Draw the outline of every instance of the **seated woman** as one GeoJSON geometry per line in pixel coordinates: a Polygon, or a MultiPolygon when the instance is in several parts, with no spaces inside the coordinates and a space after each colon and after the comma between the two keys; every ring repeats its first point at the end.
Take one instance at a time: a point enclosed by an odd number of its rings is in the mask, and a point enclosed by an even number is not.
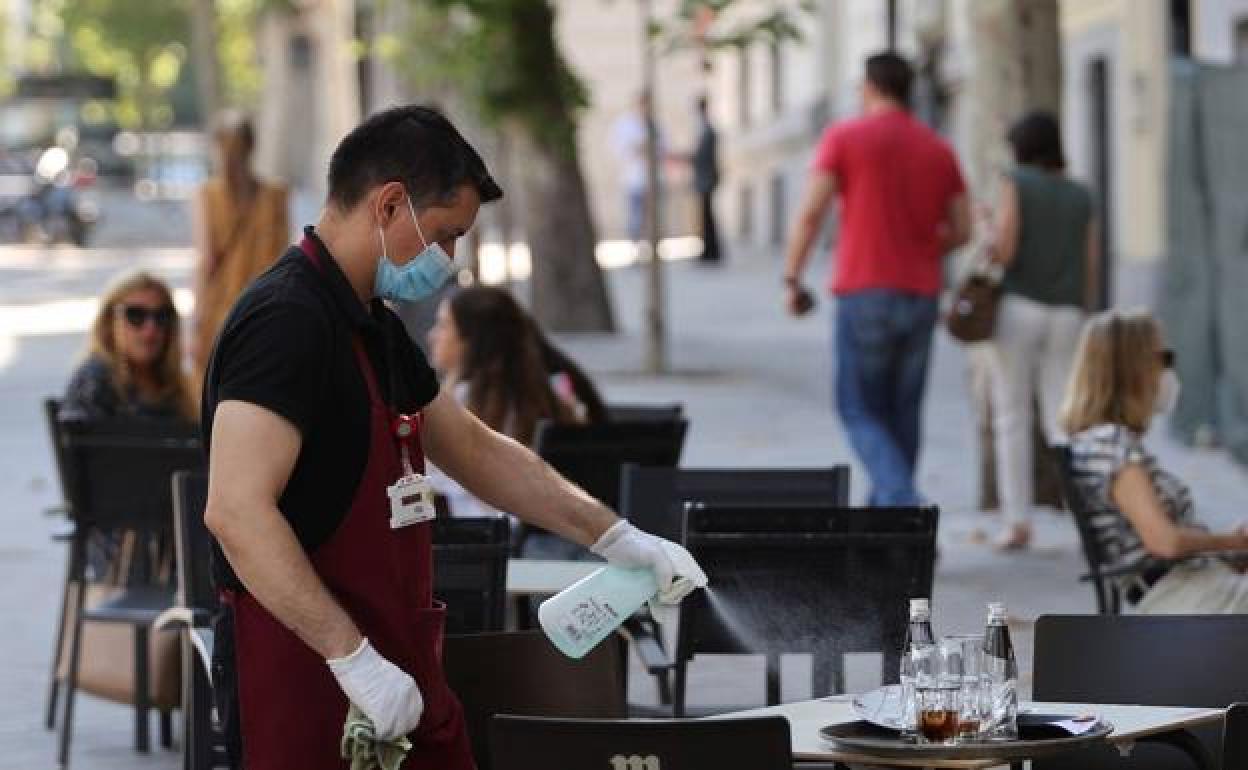
{"type": "MultiPolygon", "coordinates": [[[[554,391],[545,359],[545,346],[536,325],[508,291],[492,287],[476,286],[460,290],[442,302],[428,340],[432,363],[443,375],[445,388],[487,425],[525,445],[531,444],[538,420],[549,419],[566,423],[582,423],[584,408],[554,391]]],[[[448,499],[453,516],[494,515],[495,511],[465,491],[451,479],[431,465],[428,476],[435,489],[448,499]]],[[[536,531],[526,536],[525,555],[548,544],[554,551],[544,554],[545,558],[571,558],[573,550],[584,550],[555,536],[536,531]]],[[[565,356],[555,355],[564,370],[575,367],[565,356]]],[[[589,382],[576,368],[577,377],[589,382]]]]}
{"type": "Polygon", "coordinates": [[[182,351],[179,321],[169,287],[161,280],[145,272],[132,272],[120,276],[106,291],[91,329],[87,354],[72,376],[62,405],[61,416],[73,418],[102,418],[133,417],[147,419],[194,419],[197,412],[182,369],[182,351]]]}
{"type": "Polygon", "coordinates": [[[1158,614],[1179,613],[1248,613],[1248,577],[1216,552],[1248,550],[1248,530],[1242,527],[1228,534],[1212,534],[1195,520],[1189,489],[1181,480],[1161,468],[1142,440],[1153,416],[1171,410],[1178,396],[1178,381],[1172,369],[1172,353],[1163,347],[1160,325],[1146,312],[1123,314],[1111,311],[1092,318],[1084,328],[1062,412],[1063,428],[1070,434],[1073,477],[1093,511],[1090,521],[1101,542],[1113,544],[1114,561],[1107,568],[1137,566],[1141,569],[1120,584],[1133,612],[1158,614]]]}

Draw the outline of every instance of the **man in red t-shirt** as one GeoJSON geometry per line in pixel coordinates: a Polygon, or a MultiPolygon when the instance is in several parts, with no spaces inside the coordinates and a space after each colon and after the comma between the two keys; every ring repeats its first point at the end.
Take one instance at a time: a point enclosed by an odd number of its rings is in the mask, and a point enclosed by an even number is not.
{"type": "Polygon", "coordinates": [[[839,200],[840,226],[830,291],[837,299],[835,318],[835,401],[852,445],[871,480],[870,505],[915,505],[921,501],[914,480],[919,444],[919,426],[932,332],[937,319],[943,256],[969,240],[970,218],[965,188],[954,153],[942,139],[913,116],[908,108],[913,72],[907,61],[892,53],[880,53],[867,59],[863,96],[863,116],[828,127],[817,150],[809,189],[789,242],[784,276],[789,311],[801,316],[814,304],[800,276],[834,197],[839,200]]]}

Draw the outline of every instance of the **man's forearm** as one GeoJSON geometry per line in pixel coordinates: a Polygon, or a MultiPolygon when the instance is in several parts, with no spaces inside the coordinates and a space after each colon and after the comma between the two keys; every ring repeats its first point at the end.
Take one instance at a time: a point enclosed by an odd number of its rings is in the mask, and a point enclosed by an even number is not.
{"type": "Polygon", "coordinates": [[[321,581],[287,522],[276,508],[222,515],[210,509],[206,518],[217,537],[234,571],[245,587],[265,609],[323,658],[340,658],[353,652],[360,644],[361,634],[353,621],[321,581]]]}
{"type": "Polygon", "coordinates": [[[812,249],[819,230],[819,223],[808,216],[802,216],[796,224],[790,238],[785,262],[784,275],[786,279],[800,280],[803,271],[811,249],[812,249]]]}
{"type": "Polygon", "coordinates": [[[466,489],[491,506],[511,513],[529,523],[586,546],[593,544],[618,518],[611,510],[584,491],[561,476],[543,460],[526,447],[500,434],[491,432],[481,438],[476,461],[455,477],[466,489]],[[496,471],[506,467],[506,474],[496,471]]]}

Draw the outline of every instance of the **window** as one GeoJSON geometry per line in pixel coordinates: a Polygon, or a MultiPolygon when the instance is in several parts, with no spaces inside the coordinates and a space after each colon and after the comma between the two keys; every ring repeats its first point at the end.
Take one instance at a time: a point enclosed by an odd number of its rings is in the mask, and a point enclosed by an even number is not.
{"type": "Polygon", "coordinates": [[[1234,51],[1235,63],[1243,65],[1248,65],[1248,16],[1244,16],[1237,19],[1234,25],[1234,51]]]}
{"type": "Polygon", "coordinates": [[[1187,57],[1191,55],[1191,0],[1170,0],[1170,17],[1171,51],[1175,56],[1187,57]]]}
{"type": "Polygon", "coordinates": [[[743,45],[738,48],[738,122],[741,127],[750,126],[751,98],[749,57],[750,51],[748,45],[743,45]]]}
{"type": "Polygon", "coordinates": [[[770,63],[771,97],[771,106],[774,113],[778,114],[782,112],[785,106],[785,80],[783,50],[781,41],[774,41],[769,45],[770,63]]]}

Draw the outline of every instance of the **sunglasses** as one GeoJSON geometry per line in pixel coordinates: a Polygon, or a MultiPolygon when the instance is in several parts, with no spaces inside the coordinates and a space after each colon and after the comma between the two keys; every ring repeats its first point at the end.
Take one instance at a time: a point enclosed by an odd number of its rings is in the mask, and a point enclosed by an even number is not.
{"type": "Polygon", "coordinates": [[[140,305],[126,305],[118,307],[118,313],[131,327],[140,328],[149,320],[162,329],[166,329],[171,326],[176,316],[174,309],[168,306],[153,308],[140,305]]]}

